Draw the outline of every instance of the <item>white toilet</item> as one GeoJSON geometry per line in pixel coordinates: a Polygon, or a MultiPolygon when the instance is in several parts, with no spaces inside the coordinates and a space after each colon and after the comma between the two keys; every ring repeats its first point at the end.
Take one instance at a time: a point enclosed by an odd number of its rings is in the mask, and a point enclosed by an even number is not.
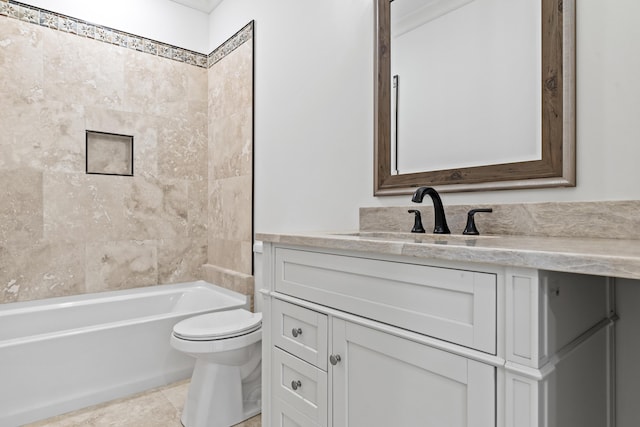
{"type": "Polygon", "coordinates": [[[182,424],[186,427],[229,427],[255,415],[261,411],[261,328],[262,314],[249,312],[243,309],[236,309],[197,316],[181,321],[174,326],[170,341],[173,348],[196,358],[196,362],[181,419],[182,424]]]}

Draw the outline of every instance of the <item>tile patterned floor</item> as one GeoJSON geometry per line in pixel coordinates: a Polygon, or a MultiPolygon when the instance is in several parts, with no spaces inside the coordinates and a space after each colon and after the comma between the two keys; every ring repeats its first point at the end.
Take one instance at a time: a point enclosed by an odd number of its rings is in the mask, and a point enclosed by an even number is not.
{"type": "MultiPolygon", "coordinates": [[[[185,381],[145,392],[125,398],[116,400],[55,417],[25,426],[23,427],[182,427],[180,418],[189,382],[185,381]]],[[[261,427],[260,415],[239,424],[234,427],[261,427]]]]}

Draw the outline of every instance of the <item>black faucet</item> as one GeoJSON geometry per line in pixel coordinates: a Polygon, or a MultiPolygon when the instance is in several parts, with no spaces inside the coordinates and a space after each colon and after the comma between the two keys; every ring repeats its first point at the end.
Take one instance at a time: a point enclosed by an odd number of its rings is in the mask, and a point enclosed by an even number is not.
{"type": "Polygon", "coordinates": [[[412,198],[412,202],[417,203],[422,203],[424,197],[427,193],[431,197],[434,207],[435,224],[433,234],[451,234],[447,224],[444,210],[441,199],[436,190],[430,187],[420,187],[415,192],[412,198]]]}
{"type": "Polygon", "coordinates": [[[425,233],[425,229],[423,227],[421,220],[421,214],[419,210],[411,209],[407,212],[410,213],[414,213],[415,216],[414,221],[414,225],[412,229],[411,230],[412,233],[425,233]]]}

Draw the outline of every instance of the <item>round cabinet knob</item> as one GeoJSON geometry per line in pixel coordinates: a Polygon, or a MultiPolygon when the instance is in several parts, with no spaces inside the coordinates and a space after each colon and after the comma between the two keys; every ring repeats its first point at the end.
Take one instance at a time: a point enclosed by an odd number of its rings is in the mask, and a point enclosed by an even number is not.
{"type": "Polygon", "coordinates": [[[335,365],[341,361],[341,359],[340,355],[330,355],[329,360],[331,364],[335,366],[335,365]]]}
{"type": "Polygon", "coordinates": [[[292,334],[294,338],[300,336],[298,335],[302,335],[302,329],[300,328],[295,328],[293,329],[292,330],[292,334]]]}
{"type": "Polygon", "coordinates": [[[300,386],[301,388],[301,381],[299,380],[295,381],[295,380],[291,382],[291,387],[293,390],[297,390],[300,386]]]}

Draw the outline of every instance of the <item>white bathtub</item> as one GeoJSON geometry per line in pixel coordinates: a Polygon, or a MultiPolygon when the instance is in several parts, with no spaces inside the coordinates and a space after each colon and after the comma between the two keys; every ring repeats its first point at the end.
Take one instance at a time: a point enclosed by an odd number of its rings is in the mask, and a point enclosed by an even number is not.
{"type": "Polygon", "coordinates": [[[248,302],[245,296],[202,281],[57,298],[36,301],[0,304],[0,427],[12,427],[191,377],[194,359],[172,349],[168,342],[173,325],[182,319],[202,313],[238,308],[248,308],[248,302]]]}

